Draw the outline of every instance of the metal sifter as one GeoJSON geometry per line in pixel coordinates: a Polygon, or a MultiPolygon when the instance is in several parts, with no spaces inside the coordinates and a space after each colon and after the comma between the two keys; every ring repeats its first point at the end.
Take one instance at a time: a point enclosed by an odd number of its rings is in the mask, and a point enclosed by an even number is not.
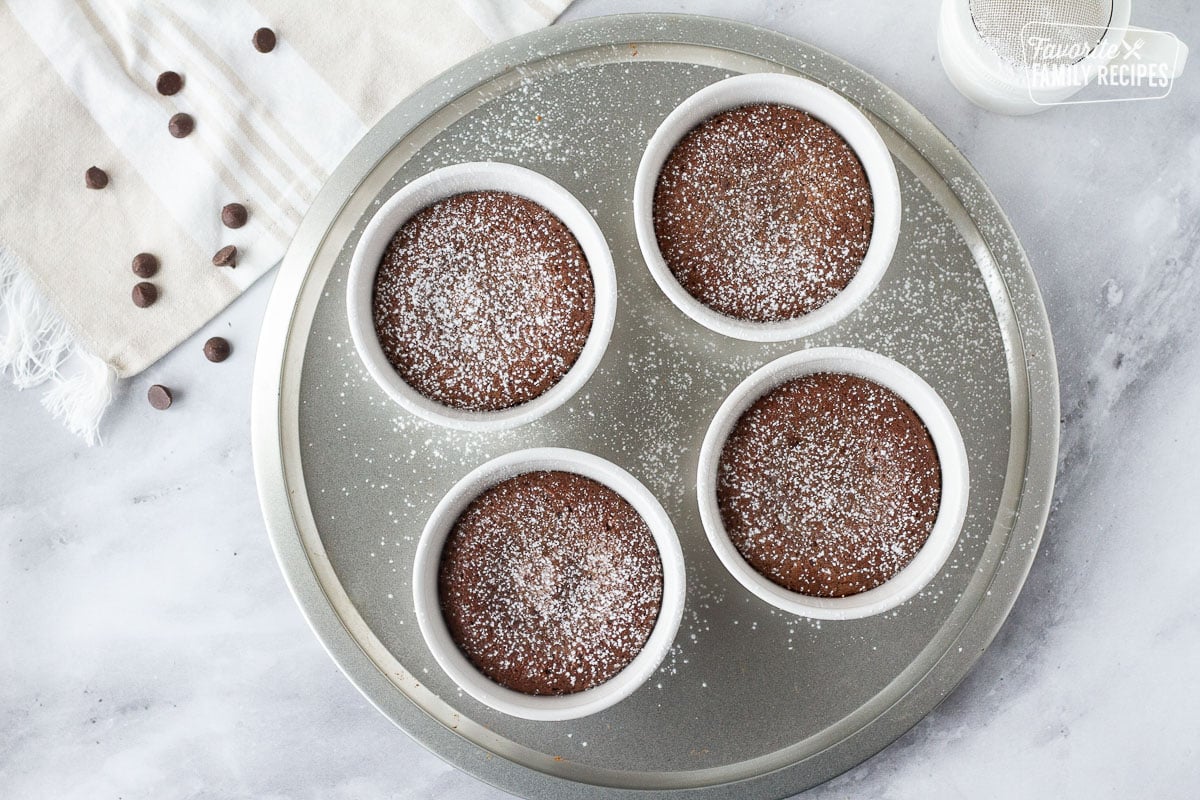
{"type": "Polygon", "coordinates": [[[1166,81],[1181,73],[1188,50],[1173,34],[1128,26],[1132,0],[943,0],[939,25],[938,46],[942,64],[951,82],[968,99],[986,109],[1007,114],[1028,114],[1065,101],[1107,71],[1123,70],[1129,75],[1121,80],[1166,81]]]}

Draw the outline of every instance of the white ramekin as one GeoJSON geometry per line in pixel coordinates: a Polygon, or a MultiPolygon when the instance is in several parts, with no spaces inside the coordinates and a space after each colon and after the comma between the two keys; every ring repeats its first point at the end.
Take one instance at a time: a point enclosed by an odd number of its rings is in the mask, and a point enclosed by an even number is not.
{"type": "Polygon", "coordinates": [[[653,494],[628,472],[603,458],[576,450],[557,448],[535,448],[509,453],[483,464],[462,478],[443,498],[430,517],[418,542],[413,569],[413,587],[415,610],[420,630],[431,653],[448,676],[473,698],[501,712],[526,719],[552,721],[579,718],[606,709],[633,693],[653,674],[672,645],[681,620],[685,598],[685,572],[682,552],[671,520],[653,494]],[[645,520],[656,543],[663,570],[662,602],[657,620],[645,646],[623,670],[605,683],[575,694],[555,696],[533,696],[499,686],[473,666],[454,643],[441,612],[438,595],[438,573],[443,546],[456,521],[469,504],[485,490],[510,477],[539,470],[572,472],[600,482],[624,497],[645,520]]]}
{"type": "Polygon", "coordinates": [[[738,385],[720,407],[709,426],[700,452],[697,485],[699,508],[708,540],[723,564],[744,587],[771,605],[794,614],[821,619],[852,619],[874,615],[894,608],[918,593],[939,571],[955,547],[966,512],[969,489],[968,461],[961,434],[948,408],[934,390],[910,369],[877,353],[854,348],[829,347],[804,350],[786,355],[760,368],[738,385]],[[907,566],[880,586],[858,594],[839,598],[813,597],[788,590],[759,573],[742,557],[726,533],[717,503],[718,463],[727,438],[737,421],[756,400],[780,384],[805,375],[824,372],[853,374],[890,388],[913,408],[931,435],[941,467],[941,500],[935,523],[926,543],[907,566]]]}
{"type": "Polygon", "coordinates": [[[831,90],[800,77],[769,73],[752,73],[721,80],[692,95],[667,116],[650,139],[637,171],[633,197],[636,233],[645,262],[662,291],[685,314],[711,330],[733,338],[752,341],[782,341],[809,335],[838,322],[862,303],[880,282],[894,254],[900,230],[901,197],[896,170],[887,147],[873,125],[855,106],[831,90]],[[684,136],[708,118],[734,108],[755,103],[775,103],[803,110],[833,128],[845,139],[861,161],[870,185],[874,208],[873,228],[868,250],[856,275],[842,291],[820,308],[791,320],[767,323],[736,319],[709,307],[684,290],[661,256],[653,223],[653,199],[659,175],[669,154],[684,136]]]}
{"type": "Polygon", "coordinates": [[[409,183],[382,205],[366,227],[353,253],[347,284],[347,305],[349,324],[354,344],[369,374],[392,399],[408,411],[424,419],[451,428],[475,431],[496,431],[514,427],[543,416],[564,403],[585,384],[601,360],[609,342],[615,318],[617,297],[615,274],[610,250],[602,231],[586,208],[567,190],[545,176],[519,166],[496,162],[462,163],[438,169],[409,183]],[[372,296],[376,273],[381,259],[393,235],[414,214],[433,203],[456,194],[473,191],[502,191],[524,197],[546,208],[566,226],[576,238],[588,262],[594,286],[594,314],[588,338],[576,362],[560,380],[541,395],[525,403],[499,411],[474,411],[449,407],[418,392],[401,378],[388,360],[378,340],[373,321],[372,296]]]}

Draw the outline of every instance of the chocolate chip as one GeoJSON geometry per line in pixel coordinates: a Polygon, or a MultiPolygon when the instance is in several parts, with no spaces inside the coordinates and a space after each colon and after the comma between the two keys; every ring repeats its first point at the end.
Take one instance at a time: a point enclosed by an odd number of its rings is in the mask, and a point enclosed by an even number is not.
{"type": "Polygon", "coordinates": [[[276,47],[276,35],[272,29],[263,27],[255,31],[253,37],[253,46],[261,53],[269,53],[276,47]]]}
{"type": "Polygon", "coordinates": [[[133,287],[132,294],[133,303],[140,308],[145,308],[154,304],[158,297],[157,287],[151,283],[143,281],[138,283],[133,287]]]}
{"type": "Polygon", "coordinates": [[[85,183],[88,189],[104,189],[108,185],[109,179],[108,174],[102,169],[96,166],[92,166],[87,169],[85,173],[85,183]]]}
{"type": "Polygon", "coordinates": [[[227,266],[231,268],[236,267],[238,252],[236,246],[231,245],[227,245],[216,252],[212,258],[212,265],[222,267],[227,266]]]}
{"type": "Polygon", "coordinates": [[[148,401],[153,408],[157,410],[165,410],[170,407],[173,401],[173,396],[170,389],[159,384],[155,384],[150,387],[147,394],[148,401]]]}
{"type": "Polygon", "coordinates": [[[152,254],[143,252],[136,255],[132,261],[132,270],[135,275],[142,278],[151,278],[156,274],[159,268],[159,260],[152,254]]]}
{"type": "Polygon", "coordinates": [[[247,222],[248,216],[247,208],[239,203],[230,203],[223,207],[221,213],[221,218],[224,225],[229,228],[234,229],[240,228],[247,222]]]}
{"type": "Polygon", "coordinates": [[[158,76],[156,84],[157,91],[162,95],[170,96],[179,92],[183,87],[183,77],[174,71],[165,71],[158,76]]]}
{"type": "Polygon", "coordinates": [[[195,124],[193,118],[189,114],[181,112],[176,114],[171,117],[168,124],[168,128],[171,135],[176,138],[183,138],[189,135],[194,129],[195,124]]]}
{"type": "Polygon", "coordinates": [[[231,348],[229,342],[221,336],[209,338],[204,345],[203,351],[205,356],[210,362],[219,363],[227,359],[231,352],[231,348]]]}

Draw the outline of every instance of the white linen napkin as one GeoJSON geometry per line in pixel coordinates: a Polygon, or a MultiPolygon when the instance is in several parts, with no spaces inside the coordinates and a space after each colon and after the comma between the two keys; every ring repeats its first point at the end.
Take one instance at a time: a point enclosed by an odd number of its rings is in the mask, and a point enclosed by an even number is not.
{"type": "Polygon", "coordinates": [[[9,0],[0,11],[0,260],[0,366],[20,388],[46,384],[45,406],[92,444],[116,379],[136,375],[193,333],[278,262],[308,205],[339,160],[378,118],[424,82],[488,44],[550,24],[571,0],[343,0],[333,3],[245,0],[210,2],[136,0],[9,0]],[[141,251],[156,255],[162,267],[152,279],[159,299],[146,309],[133,305],[131,259],[141,251]],[[238,230],[221,225],[220,208],[233,201],[246,206],[250,221],[238,230]],[[170,136],[167,120],[179,111],[192,115],[196,127],[185,139],[170,136]],[[168,69],[183,75],[183,90],[168,97],[156,91],[157,76],[168,69]],[[278,34],[275,49],[261,54],[251,42],[255,31],[264,26],[278,34]],[[111,182],[103,189],[85,189],[84,172],[93,165],[107,171],[111,182]],[[238,247],[237,268],[215,267],[211,257],[226,244],[238,247]]]}

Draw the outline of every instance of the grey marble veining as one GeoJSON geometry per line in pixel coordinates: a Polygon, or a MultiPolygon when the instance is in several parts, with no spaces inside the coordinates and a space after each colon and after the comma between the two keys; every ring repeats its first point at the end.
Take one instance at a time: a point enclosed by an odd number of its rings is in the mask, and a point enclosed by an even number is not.
{"type": "MultiPolygon", "coordinates": [[[[1194,689],[1194,666],[1200,657],[1200,615],[1191,596],[1200,576],[1200,458],[1200,341],[1200,66],[1195,59],[1165,101],[1059,108],[1031,118],[1000,118],[971,106],[951,89],[935,58],[936,3],[826,2],[653,2],[579,0],[566,19],[644,9],[728,15],[803,38],[875,74],[915,104],[959,146],[989,183],[1025,245],[1050,311],[1062,383],[1063,447],[1056,499],[1041,551],[1009,621],[974,671],[940,708],[881,755],[810,793],[814,797],[1189,796],[1200,783],[1200,693],[1194,689]]],[[[88,450],[41,413],[36,394],[0,387],[0,665],[0,796],[18,798],[184,797],[491,798],[501,794],[445,765],[391,726],[343,679],[310,633],[275,566],[257,508],[248,445],[249,383],[258,324],[269,289],[269,278],[155,368],[124,386],[106,421],[106,446],[88,450]],[[224,365],[208,364],[199,350],[204,339],[219,332],[231,339],[236,352],[224,365]],[[166,414],[148,408],[143,392],[154,381],[177,387],[177,404],[166,414]]],[[[1192,3],[1138,3],[1133,20],[1200,44],[1200,10],[1192,3]]]]}

